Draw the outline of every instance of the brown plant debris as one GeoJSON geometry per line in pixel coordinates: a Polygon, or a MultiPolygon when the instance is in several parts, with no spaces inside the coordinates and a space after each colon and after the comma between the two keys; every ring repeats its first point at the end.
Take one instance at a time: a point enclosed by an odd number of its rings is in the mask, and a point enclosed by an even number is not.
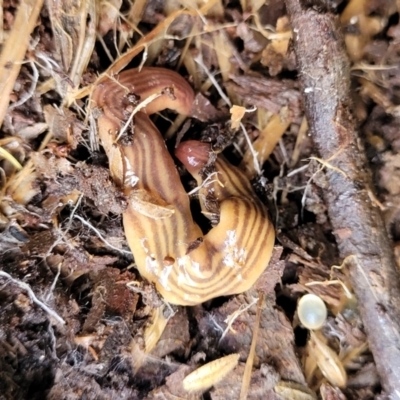
{"type": "Polygon", "coordinates": [[[29,399],[284,399],[369,400],[387,397],[399,389],[399,325],[400,205],[399,201],[400,51],[399,1],[391,0],[241,0],[179,1],[169,0],[52,1],[6,0],[2,3],[0,46],[0,400],[29,399]],[[310,325],[297,310],[301,297],[311,292],[327,314],[317,325],[310,325]]]}

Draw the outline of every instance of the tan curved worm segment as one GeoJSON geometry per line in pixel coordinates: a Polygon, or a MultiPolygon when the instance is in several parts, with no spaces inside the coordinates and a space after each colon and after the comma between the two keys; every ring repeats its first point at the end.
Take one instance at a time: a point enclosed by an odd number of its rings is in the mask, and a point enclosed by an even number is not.
{"type": "MultiPolygon", "coordinates": [[[[193,220],[190,209],[189,198],[182,185],[174,163],[166,148],[162,136],[147,115],[168,108],[187,115],[191,111],[194,95],[192,89],[181,76],[169,70],[157,68],[143,68],[141,72],[137,70],[128,70],[101,83],[92,93],[92,106],[102,111],[98,121],[98,132],[109,159],[111,172],[114,179],[123,189],[129,200],[127,209],[123,216],[124,229],[138,269],[142,276],[154,284],[167,302],[182,305],[195,305],[215,297],[239,293],[249,289],[268,265],[274,242],[274,231],[264,206],[257,198],[244,174],[219,156],[214,166],[216,179],[207,179],[199,192],[203,210],[208,211],[207,198],[212,197],[219,208],[219,223],[205,235],[193,220]],[[121,131],[138,103],[158,94],[157,98],[136,114],[123,139],[119,139],[121,131]]],[[[181,144],[175,153],[201,185],[200,170],[208,160],[210,149],[207,144],[192,141],[181,144]]]]}

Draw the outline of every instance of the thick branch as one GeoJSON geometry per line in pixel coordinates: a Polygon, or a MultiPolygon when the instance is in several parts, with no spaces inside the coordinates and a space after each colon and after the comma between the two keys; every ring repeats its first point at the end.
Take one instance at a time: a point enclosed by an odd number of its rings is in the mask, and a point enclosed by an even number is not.
{"type": "Polygon", "coordinates": [[[300,0],[286,0],[286,5],[289,12],[294,33],[295,50],[305,98],[306,113],[314,142],[321,157],[343,172],[329,168],[325,169],[329,185],[325,193],[329,214],[337,240],[341,257],[355,256],[350,267],[350,278],[356,294],[369,342],[384,389],[392,398],[399,398],[400,388],[400,295],[399,276],[394,259],[391,246],[380,211],[371,201],[372,181],[364,150],[357,132],[356,123],[352,115],[351,102],[349,97],[350,83],[349,64],[336,18],[332,14],[319,12],[314,9],[302,6],[300,0]]]}

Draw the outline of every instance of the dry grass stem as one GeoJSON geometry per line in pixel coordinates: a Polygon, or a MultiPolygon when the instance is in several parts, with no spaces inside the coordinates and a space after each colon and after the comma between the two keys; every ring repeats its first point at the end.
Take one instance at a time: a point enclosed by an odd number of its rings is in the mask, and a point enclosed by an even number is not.
{"type": "Polygon", "coordinates": [[[256,316],[254,321],[252,339],[250,349],[246,363],[244,373],[242,380],[242,383],[240,395],[240,400],[246,400],[248,395],[254,361],[254,359],[256,352],[256,348],[260,326],[261,314],[262,307],[264,300],[264,295],[261,293],[257,303],[257,309],[256,316]]]}
{"type": "Polygon", "coordinates": [[[0,126],[2,126],[10,100],[10,95],[13,89],[15,82],[20,71],[25,54],[28,48],[31,35],[36,23],[43,4],[43,0],[27,0],[20,3],[18,8],[13,27],[0,54],[0,126]]]}

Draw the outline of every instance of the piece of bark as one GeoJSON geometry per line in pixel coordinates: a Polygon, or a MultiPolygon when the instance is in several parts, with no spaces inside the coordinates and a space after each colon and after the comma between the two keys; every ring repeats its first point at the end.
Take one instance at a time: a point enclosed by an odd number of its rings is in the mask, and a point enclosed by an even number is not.
{"type": "MultiPolygon", "coordinates": [[[[243,311],[259,294],[253,288],[243,294],[234,297],[220,307],[213,310],[213,314],[206,313],[200,308],[195,309],[194,316],[198,323],[198,329],[202,337],[197,348],[209,353],[213,349],[217,349],[224,354],[240,353],[242,361],[247,359],[250,350],[256,318],[256,303],[249,309],[243,311]],[[233,317],[231,328],[227,330],[221,339],[222,330],[227,328],[229,321],[233,317]]],[[[262,308],[260,326],[257,342],[254,364],[255,369],[259,368],[261,364],[267,364],[273,367],[283,380],[294,382],[304,385],[305,381],[299,360],[295,353],[294,342],[294,334],[290,323],[282,311],[276,308],[276,302],[273,294],[269,294],[262,308]]]]}
{"type": "Polygon", "coordinates": [[[335,387],[332,386],[324,382],[321,386],[320,390],[321,396],[323,400],[346,400],[346,398],[339,388],[335,387]]]}
{"type": "Polygon", "coordinates": [[[306,113],[312,136],[320,157],[337,169],[325,168],[329,186],[324,193],[329,215],[336,235],[341,258],[353,256],[348,264],[351,281],[358,300],[361,314],[369,342],[386,395],[395,398],[400,391],[400,295],[399,274],[396,267],[390,242],[380,212],[371,199],[372,189],[371,173],[368,168],[364,150],[357,132],[356,123],[351,111],[349,62],[346,54],[336,18],[330,13],[317,12],[317,8],[307,8],[298,0],[286,0],[286,6],[290,16],[294,34],[294,43],[301,83],[304,91],[306,113]]]}
{"type": "Polygon", "coordinates": [[[161,359],[166,356],[171,354],[182,357],[189,351],[190,345],[189,322],[186,308],[180,307],[173,317],[170,318],[164,330],[155,347],[151,352],[151,356],[161,359]]]}
{"type": "MultiPolygon", "coordinates": [[[[274,386],[279,382],[279,375],[273,368],[266,364],[262,364],[260,368],[253,371],[251,376],[251,380],[246,400],[279,400],[283,398],[274,392],[274,386]]],[[[211,400],[239,399],[242,382],[242,378],[244,373],[244,364],[240,363],[237,367],[222,380],[215,385],[210,394],[211,400]]]]}
{"type": "Polygon", "coordinates": [[[287,80],[280,80],[263,77],[261,74],[253,73],[250,75],[230,75],[232,82],[227,82],[225,86],[235,91],[240,99],[251,105],[263,108],[275,114],[279,114],[282,107],[288,107],[289,111],[289,119],[294,120],[299,117],[301,110],[301,98],[297,86],[293,81],[287,80]]]}
{"type": "Polygon", "coordinates": [[[202,398],[202,394],[198,392],[188,393],[183,387],[182,381],[186,375],[192,372],[193,368],[187,365],[181,365],[175,372],[168,376],[165,380],[165,384],[158,387],[148,394],[145,400],[153,400],[164,399],[168,400],[177,399],[198,400],[202,398]]]}

